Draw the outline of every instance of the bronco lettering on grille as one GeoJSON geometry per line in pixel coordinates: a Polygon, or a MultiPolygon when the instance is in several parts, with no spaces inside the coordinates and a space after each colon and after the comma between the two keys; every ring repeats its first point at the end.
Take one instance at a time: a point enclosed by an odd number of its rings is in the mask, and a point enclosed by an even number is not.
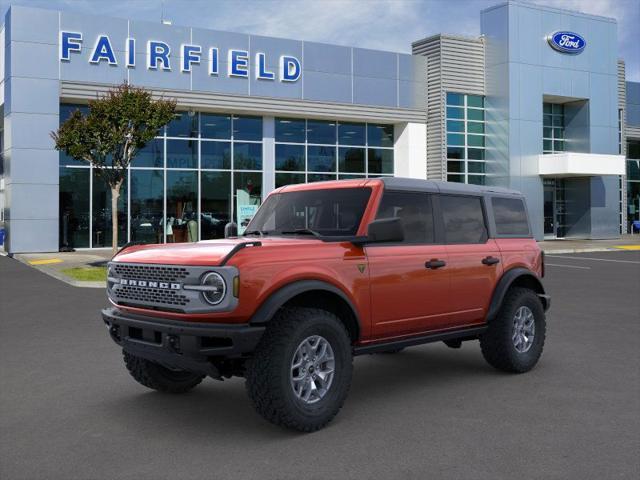
{"type": "Polygon", "coordinates": [[[159,282],[155,281],[123,279],[120,279],[120,285],[135,286],[139,287],[152,288],[166,289],[171,290],[180,290],[182,287],[180,283],[159,282]]]}

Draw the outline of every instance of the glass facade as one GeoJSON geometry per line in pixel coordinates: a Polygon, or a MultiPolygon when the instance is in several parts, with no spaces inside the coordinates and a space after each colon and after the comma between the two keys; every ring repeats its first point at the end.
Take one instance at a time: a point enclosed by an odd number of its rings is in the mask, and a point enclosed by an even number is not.
{"type": "Polygon", "coordinates": [[[543,154],[565,152],[565,120],[564,105],[560,104],[546,103],[543,103],[543,154]]]}
{"type": "Polygon", "coordinates": [[[627,183],[627,220],[629,224],[629,231],[631,231],[631,224],[635,221],[640,221],[640,140],[628,140],[627,145],[626,177],[627,183]]]}
{"type": "MultiPolygon", "coordinates": [[[[118,207],[119,229],[119,244],[134,241],[159,243],[164,242],[192,242],[201,239],[220,238],[224,236],[224,227],[233,217],[238,196],[243,204],[260,204],[262,197],[262,118],[257,116],[242,116],[179,111],[172,122],[134,158],[121,192],[118,207]]],[[[96,170],[85,162],[73,160],[60,152],[60,245],[76,248],[107,247],[111,245],[111,192],[96,170]]],[[[76,109],[86,112],[86,106],[62,104],[60,108],[60,122],[64,121],[76,109]]]]}
{"type": "Polygon", "coordinates": [[[394,172],[394,126],[390,124],[374,124],[288,118],[275,118],[275,181],[276,187],[290,184],[341,179],[392,176],[394,172]]]}
{"type": "Polygon", "coordinates": [[[484,97],[451,92],[446,93],[446,111],[447,181],[482,185],[486,184],[485,133],[485,120],[484,97]]]}
{"type": "MultiPolygon", "coordinates": [[[[263,117],[197,112],[178,112],[174,120],[137,154],[130,168],[118,202],[119,245],[129,241],[153,243],[190,242],[224,237],[224,226],[234,220],[237,205],[260,205],[263,194],[263,117]]],[[[275,186],[329,180],[394,175],[394,125],[302,119],[276,118],[275,123],[275,186]]],[[[92,166],[60,154],[60,245],[75,248],[109,247],[111,243],[111,191],[92,166]]],[[[86,113],[88,107],[81,105],[61,104],[61,123],[77,108],[86,113]]]]}

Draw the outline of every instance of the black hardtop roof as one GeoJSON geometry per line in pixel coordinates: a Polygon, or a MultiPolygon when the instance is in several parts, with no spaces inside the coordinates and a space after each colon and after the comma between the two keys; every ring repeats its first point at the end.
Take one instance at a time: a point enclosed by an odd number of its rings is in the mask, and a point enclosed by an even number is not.
{"type": "Polygon", "coordinates": [[[471,195],[477,195],[494,194],[514,196],[524,196],[518,191],[499,187],[474,185],[450,182],[427,180],[399,177],[378,178],[383,181],[386,189],[419,191],[471,195]]]}

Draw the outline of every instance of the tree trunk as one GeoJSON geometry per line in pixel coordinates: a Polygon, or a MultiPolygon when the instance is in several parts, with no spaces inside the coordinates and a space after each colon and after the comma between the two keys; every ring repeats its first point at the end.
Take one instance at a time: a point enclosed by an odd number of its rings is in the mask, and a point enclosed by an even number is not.
{"type": "Polygon", "coordinates": [[[120,194],[120,189],[123,181],[118,181],[115,185],[111,185],[111,204],[112,226],[112,254],[115,255],[118,249],[118,201],[120,194]]]}

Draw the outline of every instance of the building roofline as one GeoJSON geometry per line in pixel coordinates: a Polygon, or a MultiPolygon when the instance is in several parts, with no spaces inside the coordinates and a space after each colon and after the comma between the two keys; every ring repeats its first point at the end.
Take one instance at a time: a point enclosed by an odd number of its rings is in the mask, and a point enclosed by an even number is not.
{"type": "Polygon", "coordinates": [[[439,33],[420,39],[416,40],[411,43],[412,47],[418,45],[432,41],[438,39],[444,39],[442,38],[450,39],[466,41],[470,41],[478,43],[482,42],[483,35],[475,36],[470,36],[451,34],[447,34],[439,33]]]}
{"type": "Polygon", "coordinates": [[[517,0],[509,0],[481,10],[480,13],[481,15],[492,10],[506,6],[516,6],[548,11],[558,13],[581,17],[589,18],[614,23],[618,23],[615,18],[591,14],[568,9],[535,4],[527,1],[517,0]]]}

